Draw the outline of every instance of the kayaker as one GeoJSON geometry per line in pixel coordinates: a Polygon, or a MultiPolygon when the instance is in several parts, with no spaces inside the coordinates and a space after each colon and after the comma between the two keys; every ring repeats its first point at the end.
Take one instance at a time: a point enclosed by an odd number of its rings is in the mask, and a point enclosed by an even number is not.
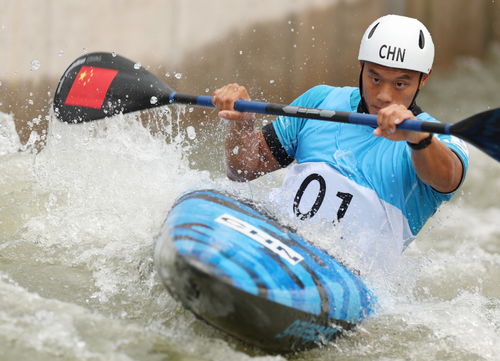
{"type": "Polygon", "coordinates": [[[219,110],[219,117],[231,120],[225,146],[228,177],[236,181],[248,181],[270,172],[292,165],[285,177],[279,196],[280,201],[291,214],[303,220],[321,220],[340,224],[343,231],[364,240],[363,251],[385,252],[389,248],[398,253],[404,250],[442,203],[451,199],[463,181],[468,164],[468,151],[464,142],[453,136],[397,130],[396,125],[409,118],[427,121],[437,121],[415,103],[418,92],[429,81],[434,57],[434,45],[428,29],[417,19],[395,15],[386,15],[376,20],[368,27],[361,40],[358,59],[360,66],[359,87],[338,87],[319,85],[299,96],[291,105],[306,107],[377,114],[378,127],[374,129],[365,126],[280,116],[259,130],[254,128],[255,115],[233,111],[234,102],[239,99],[250,100],[247,88],[237,84],[227,85],[213,92],[213,102],[219,110]],[[377,240],[385,246],[375,251],[373,239],[377,240]]]}

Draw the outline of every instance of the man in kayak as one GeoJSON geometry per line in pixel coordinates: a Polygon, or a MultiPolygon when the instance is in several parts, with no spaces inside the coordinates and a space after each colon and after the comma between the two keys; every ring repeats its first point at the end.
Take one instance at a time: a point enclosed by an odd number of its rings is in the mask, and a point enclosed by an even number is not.
{"type": "Polygon", "coordinates": [[[238,84],[230,84],[213,92],[213,102],[219,110],[219,116],[230,120],[229,132],[226,140],[226,150],[228,177],[236,181],[248,181],[294,163],[286,175],[280,196],[280,200],[289,213],[303,220],[321,220],[340,224],[343,231],[365,240],[364,251],[370,252],[374,244],[386,243],[378,252],[388,247],[399,253],[403,251],[441,204],[451,198],[463,180],[468,164],[468,153],[465,143],[453,136],[399,130],[395,127],[406,119],[437,121],[422,110],[415,102],[419,90],[424,87],[430,75],[434,57],[434,45],[430,34],[424,25],[416,19],[388,14],[378,19],[368,27],[361,41],[359,52],[360,73],[359,88],[321,85],[312,88],[297,98],[291,105],[305,107],[376,114],[378,127],[374,129],[364,126],[281,116],[261,129],[254,129],[254,115],[234,111],[234,102],[239,99],[250,100],[247,90],[238,84]]]}

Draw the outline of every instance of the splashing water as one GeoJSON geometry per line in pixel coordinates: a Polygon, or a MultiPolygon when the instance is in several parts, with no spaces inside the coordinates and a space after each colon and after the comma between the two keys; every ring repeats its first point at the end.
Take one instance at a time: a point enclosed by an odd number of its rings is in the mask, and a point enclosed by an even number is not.
{"type": "Polygon", "coordinates": [[[180,354],[180,359],[191,359],[190,354],[206,355],[206,359],[218,360],[221,352],[235,359],[245,360],[247,356],[232,350],[222,339],[213,341],[221,346],[213,350],[210,335],[220,334],[198,321],[169,296],[157,278],[152,265],[152,242],[166,214],[176,197],[186,190],[199,187],[217,187],[208,172],[189,168],[184,154],[189,148],[182,136],[177,136],[178,143],[167,142],[164,134],[153,135],[132,115],[74,126],[51,120],[46,147],[36,155],[30,152],[14,153],[20,145],[13,132],[10,139],[15,146],[9,148],[9,158],[2,157],[0,182],[2,186],[0,290],[2,309],[0,313],[0,354],[6,351],[5,357],[37,355],[38,360],[49,360],[56,356],[66,359],[131,359],[157,360],[156,353],[165,355],[180,354]],[[208,336],[194,342],[193,325],[208,336]],[[14,339],[17,346],[13,349],[8,346],[14,339]]]}
{"type": "Polygon", "coordinates": [[[0,156],[4,155],[18,151],[21,147],[19,137],[16,131],[15,126],[12,115],[0,113],[0,156]]]}

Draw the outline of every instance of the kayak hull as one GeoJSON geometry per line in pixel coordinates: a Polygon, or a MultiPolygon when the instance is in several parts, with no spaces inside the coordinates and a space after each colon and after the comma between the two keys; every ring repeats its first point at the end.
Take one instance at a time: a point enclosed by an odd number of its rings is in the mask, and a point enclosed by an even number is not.
{"type": "Polygon", "coordinates": [[[374,310],[376,297],[355,272],[351,271],[340,262],[257,209],[251,202],[237,199],[226,194],[212,190],[191,191],[179,198],[170,211],[155,242],[155,265],[163,282],[174,297],[179,300],[197,316],[216,327],[248,343],[272,352],[288,352],[309,348],[330,342],[344,330],[350,329],[370,315],[374,310]]]}

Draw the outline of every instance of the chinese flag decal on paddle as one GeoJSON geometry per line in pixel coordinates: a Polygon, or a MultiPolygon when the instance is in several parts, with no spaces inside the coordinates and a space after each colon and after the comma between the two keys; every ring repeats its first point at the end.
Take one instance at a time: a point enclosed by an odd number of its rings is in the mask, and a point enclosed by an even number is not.
{"type": "Polygon", "coordinates": [[[117,74],[118,70],[96,67],[86,66],[82,66],[74,81],[66,99],[64,103],[66,105],[81,106],[86,107],[100,109],[103,103],[110,85],[117,74]]]}

